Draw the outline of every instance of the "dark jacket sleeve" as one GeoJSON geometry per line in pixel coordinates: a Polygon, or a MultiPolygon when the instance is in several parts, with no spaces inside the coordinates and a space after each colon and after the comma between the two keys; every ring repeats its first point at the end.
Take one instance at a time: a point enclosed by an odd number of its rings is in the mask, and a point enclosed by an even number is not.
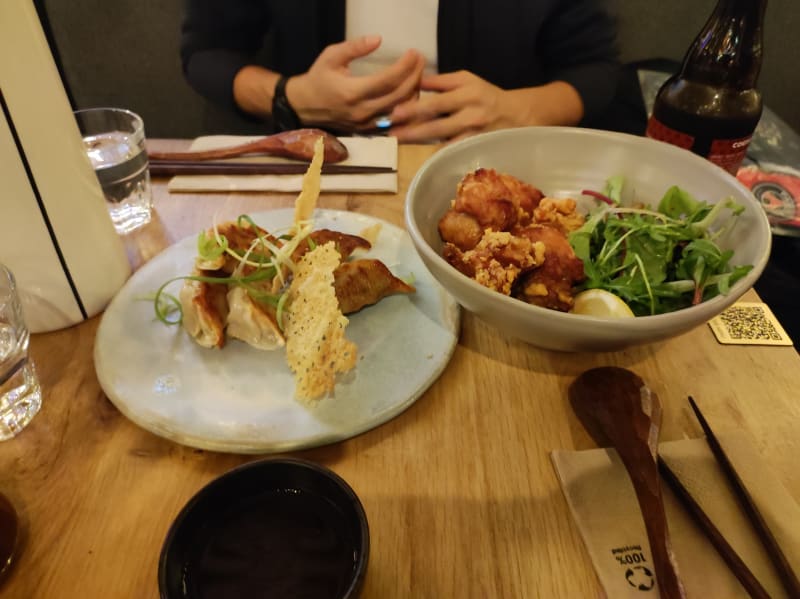
{"type": "Polygon", "coordinates": [[[544,23],[537,44],[547,79],[565,81],[574,86],[583,100],[586,120],[591,121],[608,107],[616,91],[620,74],[615,19],[607,8],[608,0],[560,0],[544,23]]]}
{"type": "Polygon", "coordinates": [[[237,72],[245,65],[253,62],[253,56],[259,50],[270,27],[270,17],[267,3],[249,0],[187,0],[182,29],[180,51],[183,71],[188,82],[197,92],[216,103],[238,111],[233,98],[233,80],[237,72]]]}

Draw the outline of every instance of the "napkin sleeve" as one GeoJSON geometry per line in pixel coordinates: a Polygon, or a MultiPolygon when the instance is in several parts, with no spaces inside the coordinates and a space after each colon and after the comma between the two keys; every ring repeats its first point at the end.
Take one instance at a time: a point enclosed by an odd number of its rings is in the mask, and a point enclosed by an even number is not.
{"type": "MultiPolygon", "coordinates": [[[[582,451],[553,451],[551,457],[565,497],[601,583],[608,597],[625,599],[656,596],[657,585],[644,523],[629,476],[616,452],[612,448],[582,451]]],[[[739,507],[705,440],[705,438],[662,443],[659,448],[660,453],[721,532],[773,598],[787,597],[752,527],[739,507]]],[[[748,598],[747,593],[665,483],[662,482],[668,524],[680,575],[689,597],[729,599],[748,598]]],[[[720,436],[720,440],[794,568],[800,568],[800,508],[758,453],[745,435],[737,432],[720,436]]]]}

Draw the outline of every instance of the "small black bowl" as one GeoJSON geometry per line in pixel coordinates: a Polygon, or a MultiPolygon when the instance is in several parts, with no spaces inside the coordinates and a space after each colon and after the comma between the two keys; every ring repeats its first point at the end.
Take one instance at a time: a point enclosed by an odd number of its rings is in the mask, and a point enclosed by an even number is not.
{"type": "Polygon", "coordinates": [[[369,534],[367,518],[361,502],[347,483],[329,469],[305,460],[272,458],[249,463],[230,471],[205,486],[182,509],[167,534],[159,559],[158,580],[161,599],[266,598],[355,599],[359,596],[366,573],[369,551],[369,534]]]}
{"type": "Polygon", "coordinates": [[[0,585],[13,565],[16,558],[20,543],[21,529],[19,517],[12,503],[4,494],[0,493],[0,585]]]}

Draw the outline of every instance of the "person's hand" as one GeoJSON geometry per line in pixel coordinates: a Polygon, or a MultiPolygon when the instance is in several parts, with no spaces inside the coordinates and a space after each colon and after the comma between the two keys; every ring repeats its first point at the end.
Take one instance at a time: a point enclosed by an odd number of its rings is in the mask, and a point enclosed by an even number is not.
{"type": "Polygon", "coordinates": [[[393,124],[390,134],[396,136],[400,142],[410,143],[436,141],[456,141],[475,134],[505,128],[532,125],[576,124],[583,115],[582,101],[573,87],[563,82],[555,82],[542,86],[513,90],[504,90],[467,71],[458,72],[422,77],[420,91],[438,92],[411,99],[395,107],[390,116],[393,124]]]}
{"type": "Polygon", "coordinates": [[[400,142],[424,142],[434,140],[456,140],[481,132],[514,126],[513,109],[505,96],[505,91],[468,71],[457,72],[424,77],[421,82],[420,91],[439,92],[434,94],[423,94],[418,98],[411,99],[395,107],[390,116],[392,123],[391,135],[396,136],[400,142]]]}
{"type": "Polygon", "coordinates": [[[303,123],[311,125],[354,131],[373,129],[375,117],[390,112],[395,105],[416,96],[425,61],[423,56],[415,50],[408,50],[392,64],[374,74],[363,76],[352,76],[348,66],[352,60],[368,55],[380,45],[380,36],[368,36],[331,45],[324,49],[307,73],[290,78],[286,89],[287,97],[303,123]]]}

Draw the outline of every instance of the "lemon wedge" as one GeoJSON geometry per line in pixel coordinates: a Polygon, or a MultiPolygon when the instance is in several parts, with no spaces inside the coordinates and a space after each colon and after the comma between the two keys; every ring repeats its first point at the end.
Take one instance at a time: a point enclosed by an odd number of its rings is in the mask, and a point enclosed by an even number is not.
{"type": "Polygon", "coordinates": [[[626,303],[620,298],[612,293],[602,289],[588,289],[577,294],[574,299],[574,303],[571,313],[580,314],[606,318],[621,318],[634,317],[634,314],[626,303]]]}

